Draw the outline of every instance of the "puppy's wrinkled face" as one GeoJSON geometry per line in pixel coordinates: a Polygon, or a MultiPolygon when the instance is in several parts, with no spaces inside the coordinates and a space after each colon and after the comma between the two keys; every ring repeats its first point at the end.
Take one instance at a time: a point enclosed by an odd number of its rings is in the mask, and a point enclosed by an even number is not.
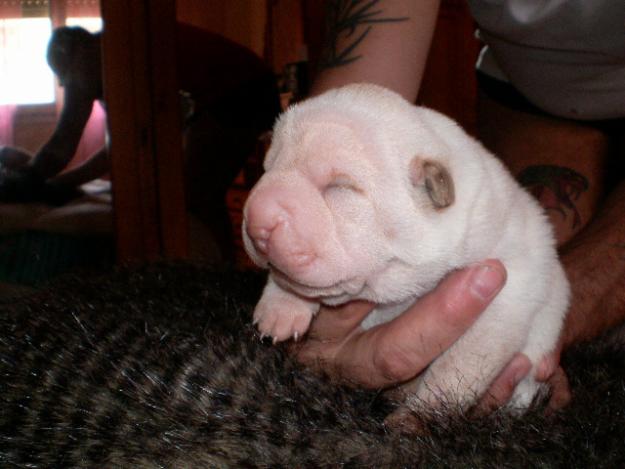
{"type": "Polygon", "coordinates": [[[393,154],[393,147],[378,136],[384,129],[374,128],[365,121],[336,114],[299,116],[292,117],[287,113],[276,127],[273,142],[265,162],[266,172],[251,193],[244,210],[244,239],[247,252],[257,264],[272,269],[279,284],[304,296],[323,298],[326,302],[339,303],[356,297],[371,280],[385,271],[390,263],[400,257],[408,245],[419,245],[422,220],[420,214],[424,209],[431,211],[443,209],[453,203],[454,191],[451,177],[443,165],[421,157],[393,154]]]}

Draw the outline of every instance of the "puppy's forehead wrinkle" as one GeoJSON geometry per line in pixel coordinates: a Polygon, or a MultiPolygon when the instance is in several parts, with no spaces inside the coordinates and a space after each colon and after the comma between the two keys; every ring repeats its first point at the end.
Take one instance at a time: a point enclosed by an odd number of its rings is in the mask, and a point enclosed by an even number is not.
{"type": "Polygon", "coordinates": [[[303,106],[286,113],[283,117],[279,132],[292,138],[309,134],[315,130],[328,137],[335,133],[344,136],[350,135],[354,141],[359,141],[366,145],[374,143],[372,135],[378,133],[380,125],[372,125],[372,118],[357,112],[349,112],[336,108],[325,107],[321,108],[309,108],[303,106]]]}
{"type": "Polygon", "coordinates": [[[358,152],[363,151],[365,147],[361,133],[356,131],[354,127],[343,123],[331,121],[310,122],[299,134],[299,142],[304,149],[313,151],[318,148],[328,151],[353,151],[358,152]]]}

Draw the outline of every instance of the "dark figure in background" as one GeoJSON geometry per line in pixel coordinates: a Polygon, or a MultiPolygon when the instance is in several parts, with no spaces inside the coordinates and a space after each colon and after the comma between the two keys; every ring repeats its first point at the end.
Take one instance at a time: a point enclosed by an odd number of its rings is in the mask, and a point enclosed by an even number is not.
{"type": "MultiPolygon", "coordinates": [[[[226,191],[256,145],[259,135],[271,128],[280,108],[279,97],[273,73],[253,52],[220,36],[180,22],[177,26],[177,71],[179,88],[191,105],[184,122],[184,149],[186,164],[188,209],[208,226],[227,258],[231,253],[231,229],[225,202],[226,191]]],[[[18,202],[45,201],[51,203],[62,203],[77,194],[79,185],[109,173],[110,163],[107,148],[103,148],[78,167],[62,172],[74,155],[90,115],[94,101],[103,99],[100,34],[93,34],[79,27],[61,27],[54,31],[49,43],[47,59],[65,92],[63,108],[53,135],[32,158],[17,149],[6,147],[0,151],[0,202],[18,202]]]]}

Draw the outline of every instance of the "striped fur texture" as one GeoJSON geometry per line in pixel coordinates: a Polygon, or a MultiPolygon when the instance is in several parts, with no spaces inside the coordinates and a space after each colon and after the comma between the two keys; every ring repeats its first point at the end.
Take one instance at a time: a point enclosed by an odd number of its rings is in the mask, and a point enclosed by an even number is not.
{"type": "Polygon", "coordinates": [[[34,296],[0,306],[0,468],[152,468],[279,467],[523,467],[616,467],[625,457],[621,442],[625,440],[625,371],[623,350],[587,347],[569,355],[567,365],[576,396],[570,407],[557,416],[547,419],[539,408],[517,420],[502,413],[471,421],[461,415],[433,416],[428,436],[409,437],[387,433],[381,423],[390,408],[378,392],[347,389],[302,370],[279,348],[260,343],[248,319],[264,281],[256,275],[232,272],[218,274],[192,265],[176,265],[115,272],[95,279],[72,278],[34,296]]]}

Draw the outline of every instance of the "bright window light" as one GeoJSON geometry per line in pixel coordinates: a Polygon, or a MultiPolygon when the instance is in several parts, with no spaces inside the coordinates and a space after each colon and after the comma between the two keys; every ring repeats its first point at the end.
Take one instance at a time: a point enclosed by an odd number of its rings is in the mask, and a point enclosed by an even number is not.
{"type": "Polygon", "coordinates": [[[79,26],[92,33],[100,32],[102,29],[102,19],[99,17],[68,17],[65,22],[67,26],[79,26]]]}
{"type": "Polygon", "coordinates": [[[51,35],[51,23],[49,18],[20,18],[0,20],[0,104],[36,104],[51,103],[55,101],[54,86],[54,76],[46,61],[47,44],[51,35]]]}

